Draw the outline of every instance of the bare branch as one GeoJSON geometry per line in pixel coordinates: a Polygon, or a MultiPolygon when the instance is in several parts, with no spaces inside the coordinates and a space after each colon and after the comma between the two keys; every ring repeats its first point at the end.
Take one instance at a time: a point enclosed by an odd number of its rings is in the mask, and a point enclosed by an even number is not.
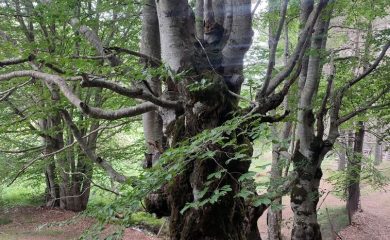
{"type": "MultiPolygon", "coordinates": [[[[33,159],[22,167],[22,168],[11,181],[7,186],[9,187],[9,186],[13,184],[20,175],[24,173],[27,169],[28,168],[38,161],[42,159],[50,157],[62,152],[67,149],[71,147],[75,144],[76,144],[76,141],[73,141],[73,142],[56,151],[40,156],[37,157],[33,159]]],[[[83,136],[83,139],[85,139],[91,135],[102,130],[106,129],[115,128],[120,126],[128,122],[127,120],[126,122],[118,124],[114,126],[106,126],[100,127],[94,130],[83,136]]]]}
{"type": "Polygon", "coordinates": [[[261,0],[257,0],[257,1],[253,9],[251,14],[252,16],[252,18],[255,14],[257,10],[261,3],[261,0]]]}
{"type": "Polygon", "coordinates": [[[104,48],[103,44],[95,32],[87,26],[85,25],[80,25],[80,24],[78,20],[79,19],[73,18],[70,22],[71,25],[86,38],[86,39],[95,49],[100,56],[104,56],[110,63],[112,67],[117,66],[121,63],[119,59],[114,55],[107,55],[104,48]]]}
{"type": "Polygon", "coordinates": [[[18,154],[28,152],[33,152],[42,150],[45,147],[43,146],[36,146],[38,147],[27,148],[29,149],[15,150],[4,150],[0,149],[0,152],[3,153],[14,154],[18,154]]]}
{"type": "Polygon", "coordinates": [[[81,108],[85,113],[94,118],[100,119],[113,120],[117,120],[123,118],[137,116],[147,112],[153,111],[157,109],[156,105],[153,104],[148,102],[139,104],[139,105],[133,107],[123,108],[116,110],[104,110],[100,108],[92,107],[89,106],[82,102],[81,103],[81,108]]]}
{"type": "Polygon", "coordinates": [[[32,79],[30,79],[30,80],[23,83],[17,86],[13,87],[12,88],[7,90],[3,92],[0,92],[0,95],[4,95],[0,98],[0,102],[5,100],[8,99],[9,96],[12,95],[13,92],[19,88],[20,88],[32,82],[32,79]]]}

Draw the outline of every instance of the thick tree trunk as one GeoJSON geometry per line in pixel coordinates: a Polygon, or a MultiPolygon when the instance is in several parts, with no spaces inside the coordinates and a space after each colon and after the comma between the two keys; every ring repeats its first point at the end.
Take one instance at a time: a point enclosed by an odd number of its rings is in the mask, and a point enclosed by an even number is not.
{"type": "Polygon", "coordinates": [[[360,121],[357,125],[357,129],[355,133],[355,138],[352,158],[349,159],[348,170],[348,174],[349,183],[348,187],[347,208],[349,218],[349,222],[352,223],[352,218],[353,214],[357,212],[360,208],[360,179],[363,149],[364,139],[364,134],[365,132],[364,127],[364,123],[360,121]]]}
{"type": "MultiPolygon", "coordinates": [[[[195,23],[193,14],[186,0],[156,0],[161,37],[162,60],[176,73],[190,69],[195,69],[202,78],[206,78],[213,85],[208,91],[207,96],[189,91],[187,86],[197,80],[191,78],[175,83],[177,87],[164,94],[175,97],[174,91],[178,91],[186,100],[184,113],[173,113],[174,121],[163,116],[164,126],[164,134],[167,138],[169,147],[174,147],[176,142],[196,135],[204,130],[218,127],[231,117],[229,113],[237,107],[237,99],[229,96],[227,85],[231,91],[239,92],[242,82],[243,58],[251,43],[252,38],[250,0],[233,1],[225,6],[230,12],[224,16],[223,12],[216,11],[215,16],[206,19],[205,29],[206,49],[208,45],[221,52],[215,58],[223,57],[224,61],[214,61],[205,68],[200,68],[195,58],[196,45],[198,41],[194,38],[195,34],[195,23]],[[222,45],[221,26],[228,26],[223,34],[229,37],[222,55],[222,45]],[[216,71],[221,70],[222,77],[211,70],[214,66],[216,71]],[[229,20],[231,24],[222,22],[225,18],[229,20]],[[218,65],[224,65],[223,69],[218,69],[218,65]],[[174,134],[170,126],[175,125],[174,134]]],[[[237,179],[249,169],[250,161],[245,161],[226,163],[229,158],[227,153],[234,154],[231,149],[223,149],[217,144],[211,144],[207,147],[215,149],[218,154],[212,159],[191,159],[184,171],[174,178],[173,182],[166,186],[167,200],[170,212],[170,238],[174,240],[196,240],[200,239],[219,240],[243,240],[249,238],[259,240],[259,233],[251,232],[254,228],[245,224],[250,221],[247,217],[247,206],[242,198],[234,197],[240,189],[237,179]],[[204,197],[209,197],[218,186],[229,185],[232,190],[212,204],[209,203],[197,209],[191,208],[181,213],[186,204],[199,199],[199,192],[203,190],[210,174],[223,168],[227,168],[228,174],[209,186],[210,190],[204,197]],[[247,234],[246,229],[252,233],[247,234]]],[[[247,145],[248,160],[251,154],[251,145],[245,137],[237,137],[237,133],[233,133],[231,138],[237,138],[237,145],[247,145]]],[[[224,9],[219,1],[204,1],[207,12],[211,9],[209,4],[212,2],[212,9],[224,9]]],[[[200,48],[199,57],[205,56],[200,48]]],[[[207,62],[207,58],[201,58],[202,63],[207,62]]]]}
{"type": "Polygon", "coordinates": [[[293,160],[295,169],[296,169],[299,175],[291,191],[291,207],[294,213],[293,227],[291,239],[294,240],[321,240],[322,238],[320,227],[317,220],[317,204],[319,200],[319,186],[322,175],[322,171],[317,165],[318,162],[322,161],[323,154],[319,153],[322,149],[317,149],[317,151],[313,151],[313,158],[309,159],[300,154],[296,154],[293,160]]]}

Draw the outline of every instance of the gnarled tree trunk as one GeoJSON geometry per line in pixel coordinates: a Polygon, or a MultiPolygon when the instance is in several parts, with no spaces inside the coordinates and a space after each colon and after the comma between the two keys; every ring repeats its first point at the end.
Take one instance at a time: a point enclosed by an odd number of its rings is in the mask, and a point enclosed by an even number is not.
{"type": "MultiPolygon", "coordinates": [[[[251,4],[249,0],[242,0],[229,3],[224,1],[204,1],[204,40],[195,38],[195,20],[192,12],[186,0],[161,0],[156,2],[161,40],[162,60],[176,73],[186,70],[196,71],[201,76],[197,79],[189,79],[175,83],[176,87],[170,89],[162,95],[176,96],[180,95],[185,97],[186,106],[183,113],[178,112],[172,113],[175,117],[173,121],[167,115],[163,115],[164,126],[164,134],[172,148],[176,142],[195,135],[207,129],[212,129],[221,125],[231,117],[230,112],[237,108],[237,99],[229,94],[229,91],[238,92],[241,87],[242,81],[243,58],[251,43],[252,34],[251,25],[251,4]],[[205,77],[213,85],[208,89],[206,94],[189,91],[188,85],[205,77]],[[205,51],[213,54],[210,58],[206,58],[205,51]],[[174,123],[175,127],[175,133],[169,131],[174,123]]],[[[230,151],[215,144],[210,144],[210,148],[222,151],[212,159],[202,160],[191,160],[187,165],[185,171],[176,177],[172,183],[165,187],[170,215],[170,238],[179,240],[204,239],[223,240],[227,239],[244,240],[247,236],[251,239],[260,239],[256,226],[256,233],[248,233],[244,230],[253,231],[253,227],[246,228],[245,223],[249,221],[246,217],[248,208],[243,199],[235,197],[240,188],[237,180],[241,174],[248,172],[250,161],[227,164],[228,154],[222,153],[230,151]],[[231,173],[221,178],[219,185],[228,185],[233,189],[213,204],[209,204],[197,209],[192,208],[180,213],[186,204],[197,200],[210,174],[221,169],[225,168],[231,173]]],[[[248,144],[247,155],[251,156],[251,145],[245,137],[237,137],[237,144],[248,144]]],[[[217,184],[211,184],[210,189],[217,188],[217,184]]],[[[202,8],[198,7],[198,17],[202,8]]]]}

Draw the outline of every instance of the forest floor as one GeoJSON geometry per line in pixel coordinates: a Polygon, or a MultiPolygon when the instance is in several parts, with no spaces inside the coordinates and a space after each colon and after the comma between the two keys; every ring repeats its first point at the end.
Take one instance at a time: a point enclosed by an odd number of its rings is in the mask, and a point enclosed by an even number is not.
{"type": "MultiPolygon", "coordinates": [[[[322,181],[321,187],[323,195],[319,202],[319,220],[324,239],[335,239],[336,236],[340,236],[342,240],[390,240],[390,197],[390,185],[383,190],[374,190],[370,187],[363,184],[361,201],[362,211],[355,215],[352,225],[347,227],[348,223],[348,218],[345,209],[345,202],[332,193],[332,185],[326,181],[322,181]]],[[[16,206],[8,209],[4,216],[0,216],[0,240],[64,240],[77,239],[87,229],[96,223],[92,218],[83,216],[72,212],[56,209],[52,209],[33,206],[16,206]]],[[[285,239],[290,239],[290,235],[292,224],[292,212],[289,205],[289,198],[284,196],[283,201],[284,206],[283,215],[283,228],[282,233],[285,239]]],[[[157,240],[158,238],[146,232],[141,231],[135,228],[126,228],[123,239],[128,240],[157,240]]],[[[265,240],[267,235],[266,213],[259,219],[259,227],[262,235],[265,240]]],[[[104,237],[115,231],[115,225],[109,225],[100,236],[104,237]]],[[[383,169],[390,169],[390,161],[381,167],[383,169]]]]}
{"type": "MultiPolygon", "coordinates": [[[[345,207],[346,203],[338,197],[332,191],[332,186],[329,182],[322,180],[320,188],[323,193],[318,205],[319,212],[318,217],[321,226],[321,230],[324,240],[331,240],[335,239],[348,240],[390,240],[390,185],[380,190],[375,190],[365,184],[361,184],[361,206],[362,210],[354,215],[352,225],[348,226],[348,216],[345,207]]],[[[290,239],[291,233],[293,214],[289,202],[289,197],[283,197],[283,224],[282,231],[283,239],[290,239]]],[[[267,233],[267,215],[265,212],[258,222],[262,237],[266,239],[267,233]]],[[[387,162],[378,167],[389,177],[390,175],[390,162],[387,162]]],[[[336,168],[328,164],[328,170],[336,168]]]]}
{"type": "MultiPolygon", "coordinates": [[[[322,205],[320,209],[319,220],[321,224],[321,228],[323,235],[323,239],[335,239],[350,240],[390,240],[390,187],[387,187],[385,190],[366,193],[362,196],[361,201],[362,211],[355,214],[353,221],[351,226],[347,226],[348,222],[348,217],[345,208],[345,202],[336,197],[331,193],[327,195],[324,201],[325,195],[321,198],[320,203],[323,201],[322,205]]],[[[293,214],[288,203],[289,199],[290,198],[286,197],[282,200],[285,207],[283,211],[283,227],[282,232],[284,239],[290,239],[290,235],[291,231],[293,214]]],[[[267,236],[266,229],[267,229],[266,218],[266,214],[264,214],[259,221],[259,227],[263,237],[267,236]]],[[[321,185],[324,187],[329,184],[326,183],[321,185]]]]}
{"type": "MultiPolygon", "coordinates": [[[[93,225],[96,221],[89,217],[85,217],[72,212],[56,209],[37,207],[30,207],[24,206],[11,209],[5,214],[10,223],[2,225],[0,222],[0,240],[65,240],[78,239],[84,232],[86,230],[93,225]]],[[[159,239],[150,234],[135,228],[127,228],[124,232],[124,240],[155,240],[159,239]]],[[[108,225],[99,237],[102,239],[114,232],[116,229],[114,225],[108,225]]]]}

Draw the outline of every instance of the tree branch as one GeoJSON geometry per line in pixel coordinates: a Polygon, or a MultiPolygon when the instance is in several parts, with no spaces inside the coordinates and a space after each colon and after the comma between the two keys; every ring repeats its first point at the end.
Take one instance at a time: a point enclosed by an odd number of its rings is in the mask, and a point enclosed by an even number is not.
{"type": "Polygon", "coordinates": [[[119,85],[119,84],[101,79],[96,79],[90,80],[85,74],[81,83],[81,87],[96,87],[105,88],[113,91],[121,95],[126,96],[132,98],[136,98],[151,102],[159,106],[167,108],[171,108],[179,110],[183,108],[181,103],[176,101],[165,100],[155,96],[152,94],[145,92],[142,88],[134,89],[130,89],[119,85]]]}
{"type": "MultiPolygon", "coordinates": [[[[290,74],[293,70],[296,65],[301,59],[304,55],[300,53],[306,50],[305,46],[308,39],[319,16],[321,12],[328,4],[328,0],[321,0],[318,4],[314,11],[311,13],[309,18],[306,24],[299,37],[298,43],[293,53],[287,63],[285,68],[280,72],[276,76],[270,80],[270,83],[266,92],[266,96],[272,93],[290,74]]],[[[260,91],[258,94],[258,98],[262,97],[260,91]]]]}
{"type": "Polygon", "coordinates": [[[100,108],[92,107],[81,101],[77,95],[73,93],[72,89],[68,86],[65,80],[59,76],[40,72],[31,70],[27,70],[23,71],[17,71],[4,74],[0,75],[0,82],[20,77],[34,77],[56,85],[57,85],[62,93],[67,98],[69,102],[78,108],[83,112],[88,115],[94,118],[105,119],[110,120],[114,120],[122,118],[136,116],[147,112],[152,111],[157,109],[156,105],[149,103],[143,103],[139,105],[134,107],[124,108],[116,110],[104,110],[100,108]]]}
{"type": "Polygon", "coordinates": [[[80,131],[77,127],[72,120],[70,115],[69,114],[66,110],[61,110],[61,115],[64,121],[70,129],[72,133],[79,145],[82,150],[87,157],[97,164],[103,169],[105,170],[112,180],[122,183],[126,181],[127,179],[125,176],[119,173],[106,161],[100,157],[97,156],[95,152],[90,149],[84,139],[80,131]]]}
{"type": "Polygon", "coordinates": [[[26,58],[13,58],[7,59],[0,61],[0,67],[8,66],[13,65],[21,64],[32,60],[36,57],[32,55],[31,55],[26,58]]]}
{"type": "Polygon", "coordinates": [[[269,84],[271,80],[273,70],[275,65],[276,53],[277,48],[283,28],[286,17],[287,8],[288,4],[288,0],[283,0],[282,7],[280,13],[280,19],[278,25],[277,31],[276,31],[275,35],[270,34],[269,39],[270,48],[268,65],[265,79],[264,84],[261,90],[261,95],[264,96],[268,88],[269,84]]]}
{"type": "Polygon", "coordinates": [[[161,60],[158,59],[144,54],[139,52],[134,51],[127,49],[119,47],[109,47],[104,49],[112,51],[114,51],[118,53],[124,53],[138,57],[144,59],[148,61],[156,66],[158,66],[162,65],[162,64],[161,60]]]}
{"type": "Polygon", "coordinates": [[[324,117],[326,114],[327,110],[326,106],[329,98],[331,94],[332,87],[335,76],[335,75],[334,54],[332,54],[330,63],[331,67],[330,74],[327,79],[327,86],[325,94],[322,100],[322,102],[319,110],[317,114],[317,135],[319,136],[323,136],[325,128],[324,125],[324,117]]]}
{"type": "Polygon", "coordinates": [[[147,112],[153,111],[157,109],[156,105],[153,104],[148,102],[142,103],[138,105],[133,107],[123,108],[116,110],[104,110],[100,108],[93,107],[86,105],[83,101],[82,103],[81,101],[80,106],[84,113],[85,113],[94,118],[100,119],[113,120],[117,120],[122,118],[131,117],[137,116],[147,112]]]}
{"type": "Polygon", "coordinates": [[[342,88],[341,91],[341,95],[343,95],[347,90],[360,81],[366,77],[377,68],[382,59],[385,57],[386,53],[390,46],[390,41],[388,41],[383,48],[381,52],[372,65],[364,72],[360,75],[353,79],[352,79],[345,84],[342,88]]]}
{"type": "Polygon", "coordinates": [[[102,56],[109,61],[111,66],[113,67],[117,66],[121,64],[120,60],[114,55],[107,55],[104,48],[103,44],[95,32],[85,25],[80,25],[79,21],[77,18],[73,18],[70,22],[71,26],[74,28],[83,35],[88,42],[92,45],[100,56],[102,56]]]}
{"type": "MultiPolygon", "coordinates": [[[[381,91],[381,93],[376,96],[366,103],[365,106],[359,108],[354,111],[351,112],[338,119],[338,123],[339,125],[347,121],[357,115],[371,108],[375,108],[378,106],[373,106],[373,104],[377,102],[380,98],[386,94],[388,94],[390,89],[390,86],[387,87],[381,91]]],[[[386,103],[388,104],[380,105],[380,107],[386,107],[390,106],[390,103],[386,103]]]]}

